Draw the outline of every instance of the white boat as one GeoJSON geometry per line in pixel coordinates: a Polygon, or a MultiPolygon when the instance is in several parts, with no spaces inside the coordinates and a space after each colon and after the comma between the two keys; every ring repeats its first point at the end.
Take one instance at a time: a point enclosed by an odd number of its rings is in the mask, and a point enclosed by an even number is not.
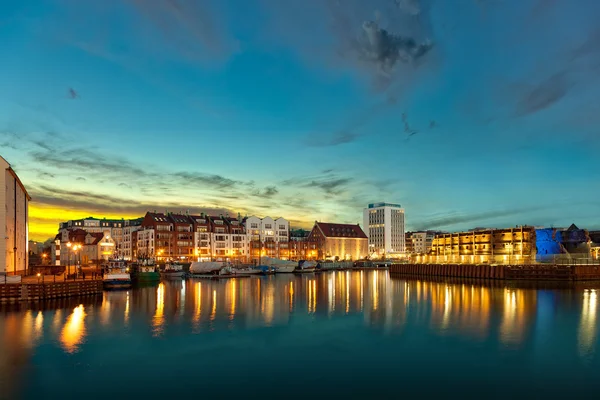
{"type": "Polygon", "coordinates": [[[132,285],[131,277],[128,269],[124,260],[109,260],[107,267],[106,265],[107,271],[103,276],[103,285],[105,289],[113,289],[130,288],[132,285]]]}
{"type": "Polygon", "coordinates": [[[308,273],[315,272],[315,271],[317,264],[315,261],[308,261],[304,260],[306,261],[300,261],[298,266],[295,270],[294,272],[303,273],[308,273]]]}
{"type": "Polygon", "coordinates": [[[172,264],[166,264],[164,270],[160,272],[161,277],[167,279],[181,279],[185,276],[185,272],[182,265],[174,263],[170,263],[172,264]]]}
{"type": "Polygon", "coordinates": [[[190,274],[195,275],[218,275],[223,268],[228,266],[228,264],[224,262],[193,262],[190,266],[190,274]]]}
{"type": "Polygon", "coordinates": [[[293,273],[298,266],[298,263],[294,261],[282,260],[277,258],[265,257],[261,257],[261,265],[271,267],[275,269],[277,273],[293,273]]]}

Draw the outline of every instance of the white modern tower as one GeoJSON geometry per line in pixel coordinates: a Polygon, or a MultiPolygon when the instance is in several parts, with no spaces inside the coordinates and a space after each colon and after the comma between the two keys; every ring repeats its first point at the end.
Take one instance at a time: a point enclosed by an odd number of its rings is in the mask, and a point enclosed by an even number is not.
{"type": "Polygon", "coordinates": [[[383,203],[373,203],[363,210],[363,220],[365,231],[369,240],[369,255],[372,257],[388,257],[392,258],[402,256],[405,252],[405,225],[404,210],[399,204],[383,203]]]}

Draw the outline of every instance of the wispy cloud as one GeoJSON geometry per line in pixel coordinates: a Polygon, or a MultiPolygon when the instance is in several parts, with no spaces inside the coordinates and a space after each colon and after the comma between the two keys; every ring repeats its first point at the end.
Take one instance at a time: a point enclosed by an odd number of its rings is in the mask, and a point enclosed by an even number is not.
{"type": "Polygon", "coordinates": [[[516,106],[516,112],[517,116],[523,116],[543,110],[553,105],[566,96],[572,85],[569,81],[565,71],[561,71],[540,82],[530,90],[523,94],[516,106]]]}

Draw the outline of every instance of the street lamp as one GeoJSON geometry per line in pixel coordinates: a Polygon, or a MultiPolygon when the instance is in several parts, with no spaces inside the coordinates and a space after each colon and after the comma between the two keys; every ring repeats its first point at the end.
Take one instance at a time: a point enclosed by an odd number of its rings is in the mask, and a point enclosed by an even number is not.
{"type": "Polygon", "coordinates": [[[70,250],[72,246],[72,244],[71,242],[67,242],[66,244],[67,248],[67,275],[70,274],[70,250]]]}

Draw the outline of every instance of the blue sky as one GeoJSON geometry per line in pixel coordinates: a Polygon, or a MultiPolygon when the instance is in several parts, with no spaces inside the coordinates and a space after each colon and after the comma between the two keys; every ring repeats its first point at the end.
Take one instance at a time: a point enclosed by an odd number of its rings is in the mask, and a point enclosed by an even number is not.
{"type": "Polygon", "coordinates": [[[55,231],[57,221],[79,216],[135,216],[151,209],[185,210],[283,216],[306,228],[315,220],[360,223],[363,206],[379,200],[403,204],[409,229],[457,230],[480,226],[542,225],[600,227],[596,160],[598,145],[600,30],[596,27],[600,4],[592,0],[441,0],[171,1],[111,0],[104,1],[34,0],[26,2],[12,1],[0,3],[0,81],[0,154],[12,163],[32,195],[32,237],[43,238],[55,231]]]}

